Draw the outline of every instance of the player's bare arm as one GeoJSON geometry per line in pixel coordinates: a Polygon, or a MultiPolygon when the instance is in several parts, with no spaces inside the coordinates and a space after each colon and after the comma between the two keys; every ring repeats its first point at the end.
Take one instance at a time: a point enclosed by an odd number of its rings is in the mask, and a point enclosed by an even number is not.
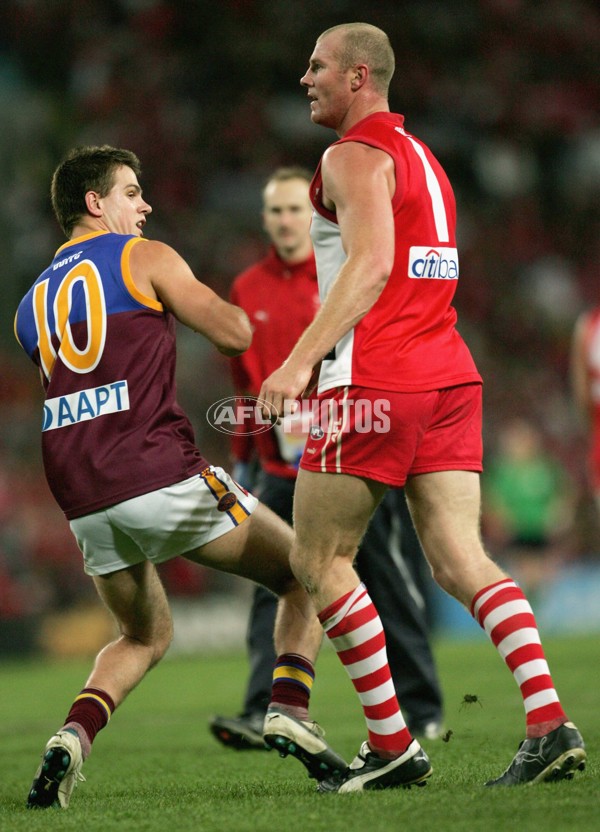
{"type": "Polygon", "coordinates": [[[197,280],[187,263],[176,251],[166,244],[156,241],[146,241],[134,246],[131,252],[130,265],[133,280],[139,290],[147,296],[158,299],[180,322],[209,339],[223,354],[230,356],[237,355],[245,351],[251,343],[252,333],[248,317],[242,309],[222,299],[209,287],[197,280]]]}
{"type": "Polygon", "coordinates": [[[386,152],[355,142],[349,142],[329,148],[325,154],[322,165],[324,205],[336,212],[347,258],[313,323],[306,329],[284,364],[263,383],[260,396],[281,411],[284,399],[295,399],[303,393],[309,382],[313,369],[344,335],[362,319],[377,301],[387,282],[394,260],[394,225],[391,201],[395,185],[393,162],[386,152]]]}

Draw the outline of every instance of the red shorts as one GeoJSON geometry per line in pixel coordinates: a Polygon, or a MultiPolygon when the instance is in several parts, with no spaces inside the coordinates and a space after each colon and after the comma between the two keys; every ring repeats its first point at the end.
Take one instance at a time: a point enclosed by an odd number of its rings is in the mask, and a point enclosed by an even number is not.
{"type": "Polygon", "coordinates": [[[482,384],[474,383],[429,392],[411,393],[380,391],[352,386],[328,391],[318,397],[319,408],[315,415],[300,464],[307,471],[348,474],[370,479],[398,487],[403,486],[410,475],[450,470],[482,471],[482,384]]]}

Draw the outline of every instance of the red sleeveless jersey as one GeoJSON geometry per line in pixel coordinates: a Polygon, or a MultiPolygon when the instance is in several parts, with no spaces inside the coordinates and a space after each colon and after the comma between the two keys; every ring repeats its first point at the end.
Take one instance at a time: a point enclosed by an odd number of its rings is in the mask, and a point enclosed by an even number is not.
{"type": "Polygon", "coordinates": [[[46,393],[42,424],[42,449],[46,476],[53,495],[69,520],[186,479],[209,465],[195,446],[192,426],[175,399],[175,320],[159,302],[143,295],[134,285],[129,268],[131,246],[145,243],[144,239],[99,231],[70,241],[58,250],[52,263],[40,276],[18,306],[14,329],[21,346],[41,369],[46,393]]]}
{"type": "MultiPolygon", "coordinates": [[[[395,257],[392,272],[382,293],[372,308],[338,343],[332,353],[323,360],[319,383],[319,393],[337,387],[349,385],[403,392],[421,392],[481,381],[470,352],[455,327],[457,315],[451,304],[460,277],[455,235],[456,213],[454,194],[444,170],[428,148],[403,129],[403,116],[381,111],[366,117],[349,130],[339,142],[355,141],[381,149],[391,156],[395,165],[396,188],[392,203],[395,225],[395,257]]],[[[314,210],[311,231],[316,257],[320,294],[324,298],[346,258],[335,213],[326,209],[321,201],[322,179],[320,162],[309,190],[314,210]]]]}
{"type": "MultiPolygon", "coordinates": [[[[245,310],[249,317],[253,331],[253,342],[246,352],[231,359],[231,363],[234,385],[237,393],[258,396],[263,380],[283,363],[295,343],[312,321],[319,307],[319,298],[315,260],[312,254],[306,261],[290,264],[281,259],[273,246],[267,256],[244,271],[234,280],[230,300],[245,310]]],[[[262,469],[270,474],[292,479],[297,476],[297,465],[283,459],[275,428],[271,430],[251,433],[252,426],[245,422],[232,438],[232,450],[236,459],[247,461],[255,448],[262,469]]]]}

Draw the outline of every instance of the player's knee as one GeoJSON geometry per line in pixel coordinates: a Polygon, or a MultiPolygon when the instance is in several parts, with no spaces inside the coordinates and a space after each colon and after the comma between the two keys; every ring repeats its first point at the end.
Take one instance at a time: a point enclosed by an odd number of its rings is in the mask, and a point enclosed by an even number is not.
{"type": "Polygon", "coordinates": [[[437,566],[432,568],[432,575],[434,580],[440,588],[450,595],[456,597],[458,585],[451,571],[443,567],[437,566]]]}
{"type": "Polygon", "coordinates": [[[291,570],[279,571],[277,575],[271,575],[268,583],[268,587],[273,593],[279,597],[286,595],[298,590],[301,584],[291,570]]]}
{"type": "Polygon", "coordinates": [[[443,590],[463,604],[468,605],[471,599],[474,586],[478,587],[491,583],[502,575],[492,563],[482,550],[477,549],[468,556],[458,557],[454,559],[450,558],[439,562],[432,566],[432,574],[435,581],[443,590]]]}
{"type": "Polygon", "coordinates": [[[309,571],[307,567],[307,562],[303,552],[299,548],[298,546],[293,546],[289,554],[290,567],[297,580],[298,580],[303,586],[308,577],[309,571]]]}
{"type": "Polygon", "coordinates": [[[151,654],[149,664],[149,669],[153,667],[159,663],[166,653],[172,640],[172,635],[169,637],[163,636],[155,638],[148,646],[149,646],[151,654]]]}
{"type": "Polygon", "coordinates": [[[290,566],[296,578],[304,590],[310,595],[316,593],[321,585],[325,576],[329,569],[330,563],[330,559],[323,559],[314,557],[312,553],[295,546],[290,553],[290,566]]]}
{"type": "Polygon", "coordinates": [[[124,631],[123,635],[131,642],[138,647],[146,648],[148,656],[147,660],[149,668],[153,667],[163,658],[171,643],[173,636],[173,623],[170,613],[155,617],[145,626],[140,626],[124,631]]]}
{"type": "Polygon", "coordinates": [[[153,665],[159,662],[166,653],[172,641],[174,632],[172,617],[168,614],[160,623],[160,625],[155,635],[153,644],[154,650],[154,658],[153,665]]]}

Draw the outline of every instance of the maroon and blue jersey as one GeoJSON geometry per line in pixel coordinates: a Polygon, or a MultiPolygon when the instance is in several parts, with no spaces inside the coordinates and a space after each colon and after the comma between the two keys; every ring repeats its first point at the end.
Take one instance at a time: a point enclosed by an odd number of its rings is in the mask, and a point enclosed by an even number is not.
{"type": "Polygon", "coordinates": [[[176,400],[175,367],[176,354],[175,319],[158,300],[146,296],[137,289],[130,274],[129,258],[132,247],[146,242],[138,237],[99,231],[73,239],[59,248],[50,266],[42,273],[20,303],[15,320],[15,336],[29,356],[40,368],[45,391],[42,424],[42,447],[45,472],[52,493],[69,520],[180,481],[204,469],[208,464],[196,446],[192,426],[176,400]]]}

